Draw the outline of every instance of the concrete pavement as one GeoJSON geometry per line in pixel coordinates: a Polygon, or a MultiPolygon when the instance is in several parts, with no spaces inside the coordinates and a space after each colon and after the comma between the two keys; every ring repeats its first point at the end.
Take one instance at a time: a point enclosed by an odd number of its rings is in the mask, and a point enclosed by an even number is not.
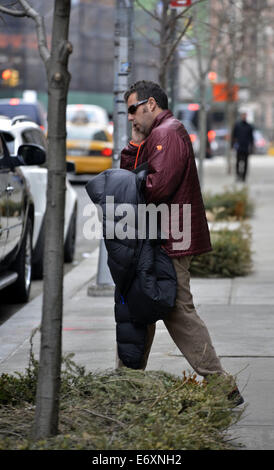
{"type": "MultiPolygon", "coordinates": [[[[212,279],[192,278],[191,285],[197,311],[208,326],[215,348],[227,372],[237,376],[238,385],[248,405],[240,422],[229,433],[247,449],[258,450],[274,450],[274,444],[274,252],[273,248],[274,216],[273,206],[274,194],[274,157],[251,157],[248,184],[251,196],[255,203],[255,215],[250,221],[253,231],[254,271],[250,276],[231,279],[212,279]]],[[[112,297],[92,297],[87,295],[88,286],[96,274],[99,253],[98,248],[89,257],[65,276],[64,287],[63,353],[75,352],[74,360],[91,371],[111,369],[115,367],[115,327],[112,297]]],[[[29,340],[32,329],[40,325],[42,296],[38,296],[0,327],[0,373],[22,371],[27,367],[30,346],[29,340]]],[[[158,322],[155,339],[148,364],[148,370],[161,369],[181,376],[182,371],[192,371],[190,367],[170,338],[162,322],[158,322]]],[[[220,157],[205,161],[204,189],[218,192],[234,183],[234,175],[227,175],[224,159],[220,157]]],[[[38,356],[39,350],[40,332],[34,335],[34,350],[38,356]]]]}

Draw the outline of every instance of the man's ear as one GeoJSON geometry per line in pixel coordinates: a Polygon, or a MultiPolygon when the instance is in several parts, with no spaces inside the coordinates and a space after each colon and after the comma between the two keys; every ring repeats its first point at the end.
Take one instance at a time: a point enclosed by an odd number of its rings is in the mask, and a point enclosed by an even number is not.
{"type": "Polygon", "coordinates": [[[151,112],[155,111],[155,110],[157,107],[158,106],[155,99],[152,97],[151,96],[148,100],[148,103],[147,103],[151,112]]]}

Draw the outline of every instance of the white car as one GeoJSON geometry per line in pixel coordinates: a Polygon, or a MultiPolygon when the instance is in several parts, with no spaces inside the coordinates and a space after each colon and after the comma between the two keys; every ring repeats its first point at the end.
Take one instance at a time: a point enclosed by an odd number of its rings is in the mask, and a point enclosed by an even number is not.
{"type": "Polygon", "coordinates": [[[90,123],[99,124],[107,128],[109,133],[112,135],[113,133],[113,122],[109,120],[108,114],[105,108],[97,105],[85,104],[67,104],[66,117],[68,123],[73,124],[81,125],[90,123]]]}
{"type": "MultiPolygon", "coordinates": [[[[46,207],[47,169],[36,165],[30,166],[21,166],[20,168],[28,184],[34,203],[34,208],[35,214],[33,232],[33,246],[32,265],[33,277],[40,280],[43,276],[43,257],[44,235],[44,222],[46,207]]],[[[12,120],[4,116],[0,116],[0,130],[4,135],[6,141],[11,155],[16,154],[19,146],[25,143],[33,143],[38,144],[47,149],[47,140],[40,126],[23,116],[14,117],[12,120]]],[[[66,179],[65,223],[64,226],[64,262],[73,262],[75,249],[77,208],[77,194],[67,179],[66,179]]]]}

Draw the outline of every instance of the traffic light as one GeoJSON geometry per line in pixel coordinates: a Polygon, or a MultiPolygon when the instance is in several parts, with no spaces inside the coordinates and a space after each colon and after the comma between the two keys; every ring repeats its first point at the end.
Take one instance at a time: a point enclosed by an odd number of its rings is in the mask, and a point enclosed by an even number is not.
{"type": "Polygon", "coordinates": [[[12,87],[16,87],[19,83],[19,73],[17,70],[13,69],[5,69],[2,73],[2,84],[4,84],[6,86],[12,87]]]}
{"type": "Polygon", "coordinates": [[[10,79],[12,74],[11,69],[7,69],[2,72],[2,77],[5,82],[8,82],[10,79]]]}
{"type": "Polygon", "coordinates": [[[208,79],[212,82],[216,82],[217,78],[217,73],[213,71],[210,71],[208,74],[208,79]]]}

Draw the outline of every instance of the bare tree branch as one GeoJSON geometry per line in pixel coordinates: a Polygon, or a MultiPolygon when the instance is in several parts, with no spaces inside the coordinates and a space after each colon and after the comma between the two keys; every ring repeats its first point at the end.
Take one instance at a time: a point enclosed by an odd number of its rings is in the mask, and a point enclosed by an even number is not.
{"type": "Polygon", "coordinates": [[[25,11],[21,10],[15,10],[11,8],[8,8],[4,6],[0,6],[0,12],[13,16],[18,17],[23,17],[27,16],[25,11]]]}
{"type": "Polygon", "coordinates": [[[155,14],[153,13],[144,6],[139,0],[135,0],[138,6],[142,9],[149,15],[154,19],[158,21],[159,22],[161,21],[159,17],[155,14]]]}
{"type": "Polygon", "coordinates": [[[49,59],[50,55],[47,45],[46,34],[44,22],[44,18],[29,4],[27,0],[18,0],[25,11],[27,16],[31,18],[35,21],[38,40],[38,46],[41,57],[46,64],[49,59]]]}
{"type": "Polygon", "coordinates": [[[154,42],[154,41],[147,36],[140,28],[136,27],[136,31],[140,34],[154,47],[158,47],[160,46],[159,43],[154,42]]]}
{"type": "Polygon", "coordinates": [[[185,16],[184,15],[192,8],[197,6],[196,5],[205,1],[208,1],[206,0],[200,0],[196,1],[197,2],[191,4],[191,5],[187,7],[182,11],[175,17],[175,21],[176,21],[181,18],[185,16]]]}
{"type": "Polygon", "coordinates": [[[167,55],[165,62],[165,66],[167,65],[174,53],[177,47],[183,36],[184,36],[192,21],[192,17],[189,17],[186,25],[182,32],[181,32],[176,40],[173,44],[168,54],[167,55]]]}
{"type": "Polygon", "coordinates": [[[47,46],[45,26],[43,17],[31,6],[27,0],[18,0],[23,10],[16,10],[2,6],[0,6],[0,12],[13,16],[20,17],[27,17],[31,18],[35,21],[38,41],[38,46],[40,55],[44,62],[47,63],[50,57],[50,54],[47,46]]]}

